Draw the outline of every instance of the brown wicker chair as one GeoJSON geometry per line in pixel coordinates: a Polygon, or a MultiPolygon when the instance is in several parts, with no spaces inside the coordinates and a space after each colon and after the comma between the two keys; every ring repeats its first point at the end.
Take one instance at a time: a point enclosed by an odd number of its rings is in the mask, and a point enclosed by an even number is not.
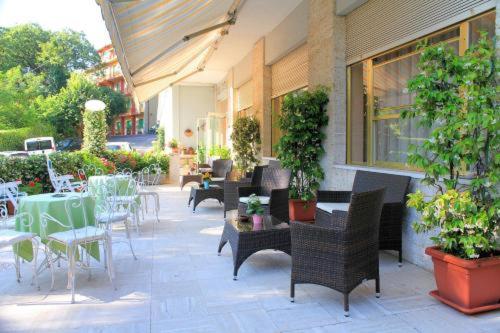
{"type": "Polygon", "coordinates": [[[230,174],[232,169],[233,162],[232,160],[228,160],[218,159],[219,160],[214,160],[212,166],[212,184],[221,186],[222,188],[224,185],[224,181],[228,179],[229,179],[230,174]]]}
{"type": "Polygon", "coordinates": [[[344,297],[344,315],[349,317],[349,293],[366,279],[376,279],[376,296],[379,297],[380,287],[378,245],[378,237],[380,218],[385,190],[383,189],[353,194],[348,211],[332,211],[333,218],[325,223],[318,223],[314,225],[298,222],[291,223],[291,246],[292,260],[291,283],[291,301],[294,302],[296,284],[310,283],[325,286],[343,293],[344,297]]]}
{"type": "Polygon", "coordinates": [[[271,168],[281,168],[282,166],[281,167],[281,162],[279,160],[271,159],[270,159],[268,163],[268,166],[271,168]]]}
{"type": "Polygon", "coordinates": [[[317,191],[318,206],[316,210],[316,221],[320,223],[325,223],[333,218],[331,212],[328,208],[339,209],[326,205],[321,205],[321,203],[349,203],[350,199],[352,193],[366,192],[377,188],[386,187],[387,191],[385,196],[383,209],[381,216],[379,236],[380,240],[379,245],[381,250],[391,250],[398,251],[398,265],[402,266],[402,227],[406,196],[411,177],[364,171],[357,171],[355,177],[352,191],[317,191]]]}
{"type": "Polygon", "coordinates": [[[244,186],[260,186],[262,178],[263,170],[268,167],[266,165],[262,166],[255,166],[254,170],[251,174],[251,178],[245,178],[237,181],[227,180],[224,183],[224,217],[226,217],[226,212],[232,210],[238,209],[239,196],[238,195],[238,188],[244,186]]]}
{"type": "Polygon", "coordinates": [[[248,197],[252,194],[263,197],[262,199],[268,200],[268,204],[264,204],[265,213],[273,216],[285,222],[289,220],[288,204],[289,190],[288,188],[291,174],[290,170],[286,169],[268,167],[263,169],[262,180],[260,186],[238,187],[238,210],[240,215],[246,215],[247,204],[245,202],[248,197]]]}

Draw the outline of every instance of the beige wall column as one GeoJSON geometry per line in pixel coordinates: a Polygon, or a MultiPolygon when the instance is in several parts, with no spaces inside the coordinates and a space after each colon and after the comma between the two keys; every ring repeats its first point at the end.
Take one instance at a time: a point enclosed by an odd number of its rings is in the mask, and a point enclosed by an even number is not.
{"type": "Polygon", "coordinates": [[[230,138],[232,132],[233,124],[234,120],[236,119],[236,115],[234,113],[236,109],[234,92],[233,85],[233,69],[230,69],[227,75],[225,82],[226,82],[227,96],[226,125],[226,143],[229,148],[232,148],[232,142],[230,138]]]}
{"type": "Polygon", "coordinates": [[[265,43],[264,38],[261,38],[255,45],[252,52],[252,71],[253,93],[253,113],[260,122],[260,126],[262,145],[262,156],[271,156],[271,67],[265,65],[265,43]]]}
{"type": "Polygon", "coordinates": [[[320,85],[324,85],[330,88],[328,109],[329,123],[326,129],[327,138],[324,145],[326,153],[322,161],[326,176],[321,188],[334,188],[338,179],[332,175],[334,164],[344,164],[346,160],[346,72],[345,49],[345,18],[335,14],[336,1],[327,0],[310,0],[309,5],[308,30],[309,64],[309,84],[310,88],[320,85]]]}

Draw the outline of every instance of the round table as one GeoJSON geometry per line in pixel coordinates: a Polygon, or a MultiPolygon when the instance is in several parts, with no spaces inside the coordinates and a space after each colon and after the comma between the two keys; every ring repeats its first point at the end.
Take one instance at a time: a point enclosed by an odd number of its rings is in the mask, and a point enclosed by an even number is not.
{"type": "MultiPolygon", "coordinates": [[[[42,241],[46,241],[45,236],[57,232],[69,230],[72,228],[62,226],[55,222],[48,221],[45,233],[41,234],[41,216],[45,213],[59,221],[65,225],[70,226],[71,222],[68,218],[66,207],[66,202],[79,200],[80,194],[70,193],[58,194],[56,197],[54,193],[48,193],[46,194],[34,195],[21,198],[18,209],[19,213],[29,213],[33,218],[33,222],[31,230],[19,221],[16,221],[16,230],[35,233],[42,238],[42,241]]],[[[93,198],[87,194],[83,194],[83,207],[71,208],[70,213],[75,228],[85,227],[84,210],[87,221],[87,225],[95,225],[94,209],[95,205],[93,198]]],[[[31,261],[33,257],[33,250],[30,242],[25,242],[17,247],[17,252],[19,256],[28,261],[31,261]]],[[[97,243],[88,247],[87,250],[95,259],[99,260],[99,248],[97,243]]]]}

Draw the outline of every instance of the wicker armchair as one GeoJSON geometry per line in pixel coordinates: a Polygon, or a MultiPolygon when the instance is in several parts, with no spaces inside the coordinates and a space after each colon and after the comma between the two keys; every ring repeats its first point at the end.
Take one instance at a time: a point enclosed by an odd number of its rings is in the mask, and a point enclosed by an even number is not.
{"type": "Polygon", "coordinates": [[[269,159],[268,166],[271,168],[281,168],[282,166],[281,167],[281,162],[279,160],[271,159],[270,161],[269,159]]]}
{"type": "Polygon", "coordinates": [[[288,208],[289,184],[291,172],[287,169],[275,168],[263,168],[262,180],[260,186],[238,187],[238,208],[239,214],[245,215],[246,213],[248,197],[252,194],[259,196],[264,207],[265,213],[274,216],[283,221],[288,221],[289,217],[288,208]]]}
{"type": "Polygon", "coordinates": [[[306,283],[316,284],[328,287],[343,293],[344,297],[344,315],[349,317],[349,293],[366,279],[376,279],[376,297],[379,297],[380,287],[378,245],[378,237],[380,218],[385,190],[383,189],[353,194],[348,211],[332,211],[332,219],[313,225],[294,221],[291,225],[291,243],[292,263],[290,296],[293,303],[295,294],[295,285],[306,283]]]}
{"type": "Polygon", "coordinates": [[[226,217],[226,212],[232,210],[238,209],[239,196],[238,193],[238,188],[244,186],[260,186],[262,178],[263,170],[268,167],[264,165],[265,166],[255,166],[254,170],[251,174],[251,178],[246,178],[236,181],[228,180],[224,181],[224,217],[226,217]]]}
{"type": "Polygon", "coordinates": [[[347,209],[352,193],[366,192],[377,188],[386,187],[387,191],[385,197],[381,217],[379,234],[380,240],[379,245],[381,250],[391,250],[398,251],[398,265],[402,266],[402,227],[403,217],[405,210],[405,203],[410,177],[397,175],[363,171],[357,171],[355,177],[352,191],[318,191],[317,199],[318,203],[316,211],[316,223],[326,223],[334,218],[332,215],[332,209],[341,210],[347,209]]]}
{"type": "Polygon", "coordinates": [[[222,188],[224,185],[224,181],[228,179],[232,169],[233,161],[231,160],[227,160],[219,159],[213,161],[212,170],[212,184],[221,186],[222,188]]]}

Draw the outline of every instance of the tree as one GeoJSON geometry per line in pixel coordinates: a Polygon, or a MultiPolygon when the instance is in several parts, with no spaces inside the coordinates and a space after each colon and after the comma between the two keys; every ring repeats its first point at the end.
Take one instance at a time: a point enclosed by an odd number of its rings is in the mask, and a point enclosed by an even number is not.
{"type": "Polygon", "coordinates": [[[9,28],[2,28],[4,32],[0,34],[0,71],[4,71],[16,67],[20,66],[23,72],[33,72],[40,73],[37,61],[37,56],[41,50],[41,45],[50,39],[50,32],[42,29],[38,24],[25,24],[9,28]]]}
{"type": "Polygon", "coordinates": [[[240,117],[234,122],[233,131],[231,134],[231,138],[233,145],[233,149],[235,153],[235,159],[238,167],[242,172],[246,172],[258,162],[257,156],[260,151],[260,146],[261,142],[260,135],[259,122],[253,117],[240,117]]]}
{"type": "Polygon", "coordinates": [[[64,136],[81,136],[81,132],[84,106],[85,102],[92,99],[97,99],[102,101],[106,104],[105,117],[110,125],[113,116],[123,113],[127,111],[127,99],[123,94],[114,91],[106,87],[98,87],[83,74],[79,73],[72,73],[67,82],[67,86],[63,88],[56,94],[48,97],[40,104],[40,108],[47,119],[55,128],[57,132],[64,136]]]}
{"type": "Polygon", "coordinates": [[[320,187],[320,181],[324,179],[324,172],[321,166],[320,161],[325,152],[322,143],[326,136],[322,129],[328,124],[327,105],[329,100],[326,88],[320,87],[313,91],[301,91],[289,93],[285,96],[279,120],[279,127],[283,134],[277,145],[277,156],[283,166],[291,170],[290,198],[307,201],[315,198],[315,191],[320,187]]]}
{"type": "Polygon", "coordinates": [[[65,84],[71,73],[76,70],[83,70],[97,65],[100,61],[98,54],[83,33],[70,30],[55,32],[45,31],[37,24],[26,24],[8,28],[3,28],[0,32],[0,70],[6,70],[19,66],[24,73],[44,74],[46,90],[45,95],[58,92],[65,84]]]}
{"type": "Polygon", "coordinates": [[[23,74],[20,67],[15,67],[4,72],[0,71],[0,129],[7,129],[25,127],[30,126],[38,122],[40,118],[35,109],[35,102],[43,89],[43,76],[31,73],[23,74]]]}

